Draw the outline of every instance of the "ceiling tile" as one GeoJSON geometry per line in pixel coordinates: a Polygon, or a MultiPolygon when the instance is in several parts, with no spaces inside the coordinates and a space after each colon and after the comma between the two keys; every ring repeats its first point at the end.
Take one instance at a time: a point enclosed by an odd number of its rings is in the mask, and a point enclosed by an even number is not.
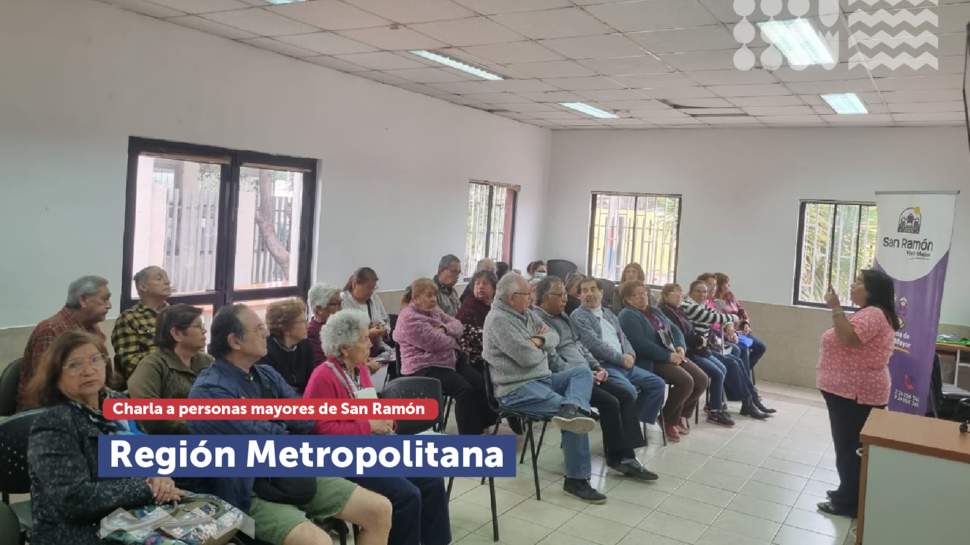
{"type": "Polygon", "coordinates": [[[756,118],[750,117],[738,117],[731,116],[727,117],[706,117],[698,119],[702,122],[711,125],[721,126],[752,125],[761,125],[760,121],[756,118]]]}
{"type": "Polygon", "coordinates": [[[722,85],[745,84],[776,83],[777,81],[771,73],[765,70],[757,69],[743,71],[733,69],[729,70],[703,70],[688,72],[687,74],[689,78],[701,85],[722,85]]]}
{"type": "Polygon", "coordinates": [[[608,35],[601,35],[543,40],[541,44],[570,58],[577,59],[584,59],[637,56],[641,56],[645,53],[637,44],[620,34],[614,34],[608,35]]]}
{"type": "Polygon", "coordinates": [[[678,111],[688,115],[719,115],[736,114],[740,115],[745,113],[744,111],[738,108],[679,108],[678,111]]]}
{"type": "Polygon", "coordinates": [[[515,13],[498,14],[490,17],[495,21],[531,38],[537,39],[592,35],[608,33],[610,28],[578,8],[564,8],[551,10],[515,13]]]}
{"type": "Polygon", "coordinates": [[[504,73],[514,77],[524,79],[537,78],[576,77],[596,75],[593,71],[572,61],[553,61],[533,63],[520,63],[504,65],[504,73]]]}
{"type": "Polygon", "coordinates": [[[409,28],[397,25],[398,26],[387,26],[363,29],[341,31],[340,34],[357,41],[368,44],[378,49],[391,50],[437,49],[446,45],[441,42],[419,33],[409,28]]]}
{"type": "Polygon", "coordinates": [[[951,102],[944,102],[906,103],[897,103],[889,104],[889,110],[893,113],[912,113],[945,112],[964,112],[964,105],[962,101],[953,101],[951,102]]]}
{"type": "Polygon", "coordinates": [[[626,32],[694,27],[718,24],[718,20],[695,0],[643,0],[645,1],[597,5],[587,8],[590,13],[618,30],[626,32]]]}
{"type": "Polygon", "coordinates": [[[643,89],[644,93],[650,96],[651,98],[664,99],[675,101],[682,99],[707,98],[719,98],[706,87],[659,87],[661,88],[643,89]]]}
{"type": "Polygon", "coordinates": [[[600,74],[612,76],[629,76],[666,73],[673,71],[670,67],[651,56],[630,57],[595,59],[585,59],[578,62],[600,74]]]}
{"type": "Polygon", "coordinates": [[[414,23],[461,18],[473,16],[473,12],[449,0],[344,0],[349,3],[375,14],[395,22],[404,23],[414,23]]]}
{"type": "Polygon", "coordinates": [[[894,119],[901,122],[910,121],[965,121],[964,112],[926,112],[924,113],[900,113],[892,114],[894,119]]]}
{"type": "Polygon", "coordinates": [[[258,8],[251,8],[247,9],[224,12],[219,12],[206,14],[205,18],[225,24],[263,36],[276,36],[307,33],[318,31],[316,27],[295,21],[286,17],[258,8]]]}
{"type": "Polygon", "coordinates": [[[259,38],[242,40],[242,42],[264,49],[276,52],[285,55],[296,57],[308,57],[318,55],[318,52],[279,41],[273,38],[264,38],[259,38]]]}
{"type": "Polygon", "coordinates": [[[619,101],[603,100],[596,101],[607,110],[621,110],[636,113],[643,111],[661,111],[672,110],[669,106],[659,101],[652,99],[642,99],[636,100],[623,100],[619,101]]]}
{"type": "Polygon", "coordinates": [[[146,0],[103,0],[108,3],[127,10],[145,15],[162,18],[167,17],[173,17],[185,15],[185,12],[178,10],[164,7],[146,0]]]}
{"type": "Polygon", "coordinates": [[[683,73],[678,72],[674,73],[646,75],[619,75],[612,77],[626,87],[635,88],[685,87],[695,86],[697,84],[690,79],[683,73]]]}
{"type": "Polygon", "coordinates": [[[787,95],[785,96],[742,97],[733,97],[729,99],[735,105],[743,107],[800,106],[806,104],[800,97],[796,96],[787,95]]]}
{"type": "Polygon", "coordinates": [[[331,32],[315,32],[317,33],[286,36],[282,36],[278,38],[280,41],[316,52],[317,54],[334,55],[374,51],[375,48],[347,38],[331,32]]]}
{"type": "Polygon", "coordinates": [[[511,42],[522,40],[522,36],[503,26],[496,23],[485,17],[474,17],[470,18],[410,25],[413,29],[454,46],[469,46],[511,42]]]}
{"type": "Polygon", "coordinates": [[[266,8],[277,13],[326,30],[342,30],[387,25],[389,21],[338,0],[313,0],[315,1],[273,6],[266,8]]]}
{"type": "Polygon", "coordinates": [[[423,68],[396,70],[390,70],[386,73],[411,81],[419,83],[440,83],[445,82],[468,81],[472,79],[457,71],[445,68],[440,69],[439,68],[423,68]]]}
{"type": "Polygon", "coordinates": [[[883,92],[881,97],[888,103],[896,103],[907,102],[911,103],[928,102],[942,102],[958,100],[962,100],[962,91],[959,89],[929,89],[925,90],[897,91],[883,92]]]}
{"type": "Polygon", "coordinates": [[[879,115],[841,115],[833,114],[831,115],[820,115],[822,119],[832,125],[884,125],[893,124],[893,120],[892,116],[887,114],[879,115]]]}
{"type": "Polygon", "coordinates": [[[196,14],[209,12],[224,11],[249,8],[249,5],[237,0],[152,0],[153,3],[192,14],[196,14]]]}
{"type": "Polygon", "coordinates": [[[757,116],[758,120],[767,125],[807,126],[820,126],[825,124],[819,115],[796,115],[794,116],[757,116]]]}
{"type": "Polygon", "coordinates": [[[532,100],[522,96],[506,92],[498,92],[496,93],[476,93],[463,95],[464,98],[492,104],[515,104],[519,103],[532,102],[532,100]]]}
{"type": "Polygon", "coordinates": [[[748,114],[756,116],[797,116],[812,115],[815,113],[810,106],[804,105],[798,106],[748,106],[743,108],[748,114]]]}
{"type": "Polygon", "coordinates": [[[366,71],[359,71],[354,73],[353,75],[394,86],[398,86],[412,83],[407,80],[390,75],[383,71],[370,70],[366,71]]]}
{"type": "MultiPolygon", "coordinates": [[[[734,0],[699,0],[700,4],[705,7],[722,23],[734,23],[740,21],[741,17],[734,9],[734,0]]],[[[755,8],[752,14],[748,17],[749,21],[760,21],[768,19],[758,7],[757,1],[754,5],[755,8]]]]}
{"type": "Polygon", "coordinates": [[[678,107],[699,108],[735,108],[735,105],[730,102],[726,99],[720,98],[680,98],[675,101],[669,100],[666,102],[657,102],[667,105],[668,102],[674,103],[675,102],[678,107]]]}
{"type": "Polygon", "coordinates": [[[615,89],[607,89],[603,90],[585,90],[577,91],[580,95],[587,99],[599,102],[608,101],[645,101],[649,100],[644,93],[635,90],[615,89]]]}
{"type": "Polygon", "coordinates": [[[882,91],[917,90],[938,89],[962,89],[964,81],[963,75],[948,74],[942,75],[919,77],[903,77],[881,78],[875,79],[875,84],[878,89],[882,91]]]}
{"type": "Polygon", "coordinates": [[[335,55],[340,59],[369,68],[376,70],[388,70],[425,67],[420,63],[391,52],[373,52],[371,53],[362,53],[343,55],[335,55]]]}
{"type": "MultiPolygon", "coordinates": [[[[938,13],[940,22],[940,31],[943,33],[964,32],[966,27],[967,21],[970,21],[970,3],[962,3],[954,5],[947,5],[935,8],[929,11],[938,13]]],[[[909,9],[911,12],[916,10],[909,9]]]]}
{"type": "Polygon", "coordinates": [[[548,78],[543,81],[549,84],[564,90],[588,90],[619,89],[623,87],[620,84],[610,79],[603,77],[586,77],[584,78],[548,78]]]}
{"type": "Polygon", "coordinates": [[[732,49],[730,50],[702,51],[659,55],[662,61],[683,71],[704,70],[735,69],[733,58],[736,50],[732,49]]]}
{"type": "Polygon", "coordinates": [[[562,91],[550,91],[546,92],[528,92],[520,93],[521,96],[537,102],[554,102],[558,103],[563,102],[571,102],[580,101],[584,98],[577,94],[572,92],[562,91]]]}
{"type": "Polygon", "coordinates": [[[841,63],[829,70],[819,65],[806,67],[801,70],[795,70],[788,66],[786,66],[772,72],[778,79],[784,82],[819,81],[824,81],[858,79],[868,79],[870,76],[868,71],[862,65],[854,65],[851,69],[847,63],[841,63]]]}
{"type": "Polygon", "coordinates": [[[256,37],[255,34],[213,21],[198,16],[190,15],[185,16],[170,18],[167,21],[183,26],[211,34],[232,39],[243,39],[256,37]]]}
{"type": "Polygon", "coordinates": [[[784,85],[795,94],[820,94],[858,92],[873,92],[875,89],[871,81],[867,79],[858,79],[854,80],[848,80],[817,82],[806,82],[788,83],[784,85]]]}
{"type": "Polygon", "coordinates": [[[739,45],[728,30],[723,25],[713,25],[694,28],[629,33],[627,36],[655,54],[685,52],[705,50],[720,50],[733,48],[739,45]]]}
{"type": "Polygon", "coordinates": [[[512,111],[519,112],[541,112],[556,111],[557,108],[547,103],[537,103],[533,102],[531,103],[520,103],[508,104],[507,108],[512,111]]]}
{"type": "Polygon", "coordinates": [[[737,85],[709,86],[708,89],[714,93],[725,97],[756,96],[785,95],[791,94],[791,92],[781,84],[757,84],[755,85],[737,85]]]}
{"type": "Polygon", "coordinates": [[[369,69],[337,58],[324,55],[305,58],[306,61],[315,64],[345,72],[356,72],[369,70],[369,69]]]}
{"type": "Polygon", "coordinates": [[[473,56],[497,63],[516,63],[550,61],[563,59],[562,56],[532,41],[522,41],[509,43],[465,47],[461,49],[473,56]]]}
{"type": "Polygon", "coordinates": [[[454,0],[459,4],[483,14],[493,14],[523,11],[531,11],[564,7],[569,7],[573,4],[568,0],[454,0]]]}
{"type": "Polygon", "coordinates": [[[516,93],[527,92],[531,92],[550,91],[555,90],[555,87],[543,81],[535,79],[510,79],[501,81],[487,82],[492,84],[495,89],[516,93]]]}

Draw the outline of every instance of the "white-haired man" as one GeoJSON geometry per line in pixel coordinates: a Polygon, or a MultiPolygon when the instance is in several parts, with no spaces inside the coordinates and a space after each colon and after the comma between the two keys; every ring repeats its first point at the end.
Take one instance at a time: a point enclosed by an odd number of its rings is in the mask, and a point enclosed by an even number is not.
{"type": "Polygon", "coordinates": [[[166,271],[159,266],[148,266],[134,274],[133,279],[139,298],[138,303],[122,312],[116,321],[111,336],[111,343],[115,353],[115,369],[122,373],[125,380],[131,376],[140,360],[154,349],[154,340],[159,312],[168,305],[167,300],[172,293],[172,287],[166,271]]]}

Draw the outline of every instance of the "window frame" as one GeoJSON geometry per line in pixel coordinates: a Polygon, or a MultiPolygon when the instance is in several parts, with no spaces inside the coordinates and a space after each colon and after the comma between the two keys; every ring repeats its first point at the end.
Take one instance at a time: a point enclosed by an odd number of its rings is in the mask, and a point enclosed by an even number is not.
{"type": "MultiPolygon", "coordinates": [[[[595,232],[596,202],[598,196],[634,197],[634,211],[637,207],[637,200],[641,197],[660,197],[677,199],[678,207],[675,236],[675,242],[676,248],[673,260],[673,282],[676,282],[678,274],[681,224],[683,213],[684,198],[682,194],[609,191],[600,191],[591,191],[586,270],[592,274],[592,267],[595,232]]],[[[647,284],[651,288],[661,288],[662,286],[647,284]]],[[[615,283],[619,282],[610,280],[615,283]]]]}
{"type": "Polygon", "coordinates": [[[153,139],[133,136],[129,138],[124,225],[121,300],[121,311],[130,308],[136,301],[132,288],[134,244],[134,232],[136,220],[138,160],[142,154],[154,154],[184,160],[197,160],[222,163],[218,209],[219,224],[217,230],[214,288],[208,292],[180,295],[176,292],[169,299],[169,303],[183,303],[193,305],[211,305],[215,314],[223,306],[239,302],[296,296],[305,299],[310,283],[315,219],[318,160],[212,146],[153,139]],[[240,171],[243,166],[298,171],[303,173],[303,189],[300,225],[299,254],[295,286],[248,289],[236,289],[233,283],[236,253],[237,208],[240,190],[240,171]]]}
{"type": "MultiPolygon", "coordinates": [[[[819,303],[800,300],[800,282],[802,270],[803,242],[805,231],[805,214],[807,206],[812,204],[819,205],[834,205],[836,208],[829,234],[830,246],[827,250],[829,255],[827,276],[831,282],[833,262],[832,255],[832,249],[834,245],[834,235],[837,223],[838,211],[838,206],[858,206],[857,225],[861,227],[861,209],[866,206],[876,207],[877,203],[870,201],[848,201],[829,199],[799,199],[798,221],[792,302],[793,306],[817,308],[829,308],[824,302],[819,303]]],[[[860,309],[849,301],[842,301],[841,308],[847,311],[854,311],[860,309]]],[[[854,248],[857,255],[859,251],[859,242],[862,230],[857,226],[854,248]]]]}
{"type": "MultiPolygon", "coordinates": [[[[517,215],[517,203],[519,194],[521,187],[516,185],[473,179],[468,181],[469,191],[472,185],[480,185],[489,187],[485,231],[485,239],[484,254],[483,258],[489,256],[492,240],[492,223],[493,209],[495,205],[494,198],[494,192],[495,188],[502,188],[512,192],[510,232],[503,235],[503,242],[507,241],[509,251],[509,255],[507,259],[498,259],[509,264],[510,268],[513,268],[514,242],[514,238],[517,215]]],[[[465,280],[469,280],[471,276],[465,276],[465,280]]],[[[466,209],[466,222],[469,211],[466,209]]],[[[466,232],[466,248],[468,242],[466,232]]]]}

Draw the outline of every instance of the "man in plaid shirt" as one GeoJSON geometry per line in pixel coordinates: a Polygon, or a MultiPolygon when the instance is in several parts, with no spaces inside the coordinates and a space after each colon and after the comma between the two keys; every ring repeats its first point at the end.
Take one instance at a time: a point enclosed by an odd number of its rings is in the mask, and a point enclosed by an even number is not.
{"type": "Polygon", "coordinates": [[[107,280],[99,276],[83,276],[70,284],[65,305],[59,312],[38,324],[29,337],[24,353],[18,388],[17,406],[19,411],[29,408],[30,400],[24,399],[25,388],[37,369],[45,352],[57,337],[66,332],[78,329],[91,333],[104,341],[105,335],[97,324],[104,320],[111,307],[110,294],[107,280]]]}
{"type": "Polygon", "coordinates": [[[138,303],[122,312],[116,321],[111,336],[111,341],[115,354],[115,368],[122,373],[125,380],[130,377],[139,361],[154,348],[154,339],[158,314],[167,304],[167,298],[172,294],[172,288],[166,271],[157,266],[149,266],[135,273],[133,278],[139,297],[138,303]]]}

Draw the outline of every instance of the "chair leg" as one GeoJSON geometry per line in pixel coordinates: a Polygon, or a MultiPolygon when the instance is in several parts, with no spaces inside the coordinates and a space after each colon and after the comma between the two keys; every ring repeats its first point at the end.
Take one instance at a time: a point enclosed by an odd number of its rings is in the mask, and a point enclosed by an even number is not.
{"type": "Polygon", "coordinates": [[[533,422],[528,419],[527,424],[526,437],[522,452],[520,456],[519,464],[524,463],[524,459],[526,454],[526,447],[530,447],[530,450],[534,450],[534,441],[533,422]]]}
{"type": "Polygon", "coordinates": [[[662,434],[663,446],[667,446],[666,423],[664,417],[660,414],[657,421],[661,429],[662,434]]]}
{"type": "Polygon", "coordinates": [[[446,490],[447,497],[450,502],[450,500],[451,495],[454,481],[455,477],[453,476],[451,477],[449,477],[449,478],[446,490]]]}
{"type": "Polygon", "coordinates": [[[441,425],[441,430],[443,433],[446,429],[449,421],[450,415],[452,409],[453,399],[452,397],[448,397],[446,404],[444,419],[441,425]]]}
{"type": "Polygon", "coordinates": [[[541,451],[544,439],[544,435],[547,429],[548,421],[544,421],[542,426],[538,445],[536,447],[536,456],[538,456],[541,451]]]}
{"type": "Polygon", "coordinates": [[[489,483],[490,499],[493,534],[493,542],[499,542],[499,532],[497,516],[497,511],[495,491],[494,480],[493,476],[488,478],[489,483]]]}
{"type": "MultiPolygon", "coordinates": [[[[493,436],[496,435],[501,423],[501,419],[499,419],[495,424],[492,433],[493,436]]],[[[487,478],[483,476],[481,480],[481,484],[484,485],[487,478]]]]}
{"type": "MultiPolygon", "coordinates": [[[[532,465],[537,501],[541,501],[541,496],[538,472],[537,460],[539,449],[535,443],[532,431],[532,423],[530,420],[529,425],[529,434],[532,439],[530,449],[532,457],[532,465]]],[[[542,434],[544,435],[546,424],[545,420],[543,423],[542,434]]]]}

